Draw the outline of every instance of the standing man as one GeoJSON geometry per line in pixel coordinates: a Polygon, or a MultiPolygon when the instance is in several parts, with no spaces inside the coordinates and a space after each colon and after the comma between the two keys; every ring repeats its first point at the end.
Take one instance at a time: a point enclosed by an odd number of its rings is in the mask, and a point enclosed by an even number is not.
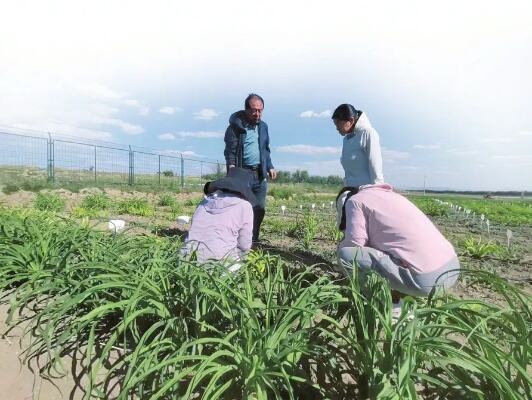
{"type": "Polygon", "coordinates": [[[253,241],[258,243],[260,226],[265,214],[267,187],[267,175],[272,179],[276,179],[277,174],[271,162],[270,154],[268,128],[267,124],[261,120],[264,104],[262,97],[257,94],[250,93],[245,100],[245,109],[232,114],[229,120],[229,125],[225,133],[225,148],[224,152],[227,168],[239,167],[249,170],[252,175],[252,190],[255,195],[257,203],[253,210],[254,214],[253,233],[253,241]]]}

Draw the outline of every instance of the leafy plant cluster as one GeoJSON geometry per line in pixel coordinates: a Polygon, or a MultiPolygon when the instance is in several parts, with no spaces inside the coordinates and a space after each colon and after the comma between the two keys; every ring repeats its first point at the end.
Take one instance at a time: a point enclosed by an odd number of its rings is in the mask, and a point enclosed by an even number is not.
{"type": "Polygon", "coordinates": [[[321,222],[313,212],[307,212],[303,214],[302,218],[299,217],[288,226],[287,235],[301,240],[301,243],[304,249],[310,249],[313,241],[316,237],[319,231],[321,222]]]}
{"type": "Polygon", "coordinates": [[[26,334],[35,336],[23,354],[23,358],[44,357],[41,374],[56,375],[63,355],[77,352],[82,355],[80,374],[86,376],[85,398],[110,398],[112,390],[118,390],[118,399],[140,398],[145,399],[236,398],[251,399],[352,398],[407,399],[425,398],[522,399],[530,392],[531,300],[493,275],[475,271],[470,280],[492,286],[507,302],[502,307],[477,300],[461,300],[437,294],[419,302],[407,298],[398,324],[391,323],[391,300],[389,286],[378,275],[370,275],[362,288],[357,277],[338,281],[312,268],[298,269],[271,255],[256,253],[233,275],[220,262],[200,265],[179,256],[180,242],[145,236],[110,235],[94,231],[88,226],[31,211],[0,211],[0,292],[10,299],[8,324],[16,324],[18,315],[25,315],[26,334]]]}
{"type": "Polygon", "coordinates": [[[58,194],[54,193],[41,192],[37,194],[34,203],[35,208],[41,211],[47,211],[58,212],[63,210],[65,206],[65,201],[58,194]]]}

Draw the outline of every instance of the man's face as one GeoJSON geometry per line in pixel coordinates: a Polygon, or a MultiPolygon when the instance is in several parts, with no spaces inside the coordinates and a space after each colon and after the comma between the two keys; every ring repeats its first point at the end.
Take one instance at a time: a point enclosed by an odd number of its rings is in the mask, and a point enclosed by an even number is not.
{"type": "Polygon", "coordinates": [[[252,98],[249,102],[249,106],[245,111],[246,117],[248,121],[252,124],[257,124],[260,122],[262,114],[264,107],[262,102],[257,98],[252,98]]]}

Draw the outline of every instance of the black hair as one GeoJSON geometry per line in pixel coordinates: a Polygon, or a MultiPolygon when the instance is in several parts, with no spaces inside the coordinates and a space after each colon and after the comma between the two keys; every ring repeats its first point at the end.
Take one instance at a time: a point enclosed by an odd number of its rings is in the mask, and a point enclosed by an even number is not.
{"type": "Polygon", "coordinates": [[[346,228],[346,211],[345,213],[346,204],[347,200],[352,196],[358,193],[359,189],[358,187],[345,187],[341,189],[336,198],[336,203],[342,194],[347,191],[348,193],[342,207],[342,213],[340,222],[339,226],[339,230],[344,231],[346,228]]]}
{"type": "Polygon", "coordinates": [[[345,121],[350,120],[348,119],[353,118],[357,119],[360,115],[362,112],[358,110],[357,110],[350,104],[340,104],[335,110],[332,115],[332,119],[337,119],[345,121]]]}
{"type": "Polygon", "coordinates": [[[263,98],[259,95],[254,93],[251,93],[246,97],[245,102],[245,109],[249,109],[250,107],[250,101],[255,98],[259,99],[262,103],[263,107],[264,106],[264,102],[263,98]]]}

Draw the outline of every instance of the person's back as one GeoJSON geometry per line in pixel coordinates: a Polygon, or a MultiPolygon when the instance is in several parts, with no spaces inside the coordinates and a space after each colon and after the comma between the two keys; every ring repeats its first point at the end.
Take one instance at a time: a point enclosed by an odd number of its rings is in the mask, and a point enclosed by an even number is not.
{"type": "Polygon", "coordinates": [[[401,261],[405,266],[417,273],[431,273],[457,257],[452,245],[447,241],[430,220],[416,206],[403,196],[394,192],[389,185],[381,184],[361,188],[359,192],[348,199],[346,203],[346,232],[344,240],[340,243],[339,247],[366,246],[377,249],[401,261]]]}
{"type": "Polygon", "coordinates": [[[226,259],[239,260],[251,247],[253,224],[253,212],[251,204],[246,200],[234,194],[217,191],[205,197],[198,206],[192,218],[192,223],[185,244],[188,253],[196,251],[198,261],[202,262],[211,259],[217,260],[226,259]]]}

